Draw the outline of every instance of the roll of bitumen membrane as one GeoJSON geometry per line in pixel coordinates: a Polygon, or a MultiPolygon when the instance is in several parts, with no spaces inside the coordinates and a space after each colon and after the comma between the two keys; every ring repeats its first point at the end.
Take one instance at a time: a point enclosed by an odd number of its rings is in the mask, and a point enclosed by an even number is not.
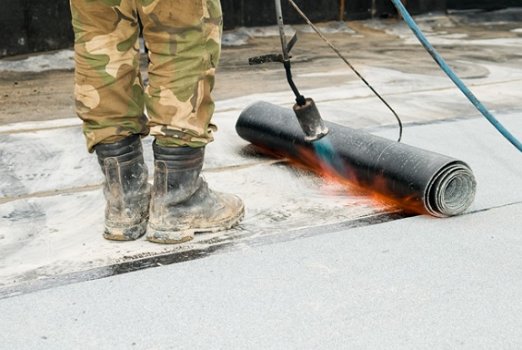
{"type": "Polygon", "coordinates": [[[244,110],[240,115],[236,125],[236,130],[239,136],[253,144],[262,152],[279,157],[289,158],[313,170],[327,169],[339,179],[366,190],[370,193],[376,193],[389,199],[406,210],[441,217],[453,216],[463,213],[473,202],[476,190],[476,181],[472,171],[466,163],[457,159],[397,142],[344,126],[329,122],[324,122],[330,131],[328,135],[317,141],[311,142],[307,141],[293,111],[265,102],[257,102],[244,110]]]}

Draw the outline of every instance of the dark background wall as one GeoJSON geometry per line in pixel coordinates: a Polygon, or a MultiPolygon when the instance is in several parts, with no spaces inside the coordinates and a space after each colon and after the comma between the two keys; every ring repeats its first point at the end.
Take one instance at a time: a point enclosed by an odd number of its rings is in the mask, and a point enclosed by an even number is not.
{"type": "MultiPolygon", "coordinates": [[[[1,0],[0,19],[0,57],[40,51],[53,50],[71,46],[73,35],[70,24],[69,0],[1,0]]],[[[222,4],[226,29],[242,26],[257,26],[275,24],[273,0],[222,0],[222,4]]],[[[411,12],[415,14],[431,11],[444,11],[448,8],[453,9],[482,8],[487,9],[494,9],[512,6],[522,6],[522,0],[403,0],[411,12]]],[[[344,0],[344,18],[348,20],[375,17],[388,17],[397,15],[390,0],[344,0]]],[[[313,21],[335,20],[341,18],[341,0],[296,0],[297,4],[308,14],[313,21]]],[[[302,21],[290,6],[284,6],[286,23],[301,23],[302,21]]]]}
{"type": "Polygon", "coordinates": [[[57,49],[69,46],[73,39],[72,31],[70,28],[70,19],[69,4],[68,0],[1,0],[0,7],[0,57],[16,54],[57,49]]]}
{"type": "MultiPolygon", "coordinates": [[[[231,28],[239,26],[257,26],[275,24],[275,9],[273,0],[256,1],[252,0],[221,0],[224,14],[225,28],[231,28]]],[[[325,21],[337,19],[339,15],[339,0],[325,0],[319,1],[315,0],[295,0],[296,4],[304,10],[310,17],[313,21],[321,20],[325,21]]],[[[287,6],[283,0],[283,9],[286,23],[302,22],[293,8],[289,5],[287,6]]],[[[349,2],[353,0],[346,0],[349,2]]],[[[355,1],[362,2],[360,0],[355,1]]]]}
{"type": "Polygon", "coordinates": [[[522,6],[522,0],[495,0],[497,1],[489,0],[447,0],[448,8],[455,9],[474,9],[479,8],[483,9],[490,10],[500,9],[508,7],[518,7],[522,6]]]}
{"type": "MultiPolygon", "coordinates": [[[[274,12],[274,0],[255,1],[253,0],[221,0],[225,17],[225,28],[233,28],[239,26],[252,26],[269,25],[275,23],[274,12]]],[[[394,16],[396,12],[394,7],[390,0],[344,0],[345,3],[344,18],[348,20],[363,19],[373,17],[385,17],[394,16]]],[[[336,20],[340,18],[340,6],[341,0],[294,0],[309,17],[313,21],[321,21],[336,20]]],[[[446,11],[446,0],[406,0],[407,9],[413,14],[417,14],[429,11],[446,11]]],[[[289,5],[283,7],[286,22],[291,23],[301,23],[303,22],[294,9],[289,5]]]]}

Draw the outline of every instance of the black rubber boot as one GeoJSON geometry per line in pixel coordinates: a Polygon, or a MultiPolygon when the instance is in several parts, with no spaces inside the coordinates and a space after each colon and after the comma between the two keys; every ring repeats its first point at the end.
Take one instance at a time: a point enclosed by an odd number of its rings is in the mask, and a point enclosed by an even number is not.
{"type": "Polygon", "coordinates": [[[139,135],[134,135],[115,143],[109,144],[98,144],[95,148],[99,163],[105,176],[104,193],[107,202],[105,214],[105,228],[104,237],[110,240],[127,241],[137,239],[145,234],[149,212],[150,190],[147,167],[144,162],[141,141],[139,135]]]}
{"type": "Polygon", "coordinates": [[[185,242],[191,240],[195,233],[215,232],[231,228],[241,220],[244,214],[244,205],[240,198],[234,195],[215,192],[209,189],[207,184],[200,174],[202,168],[204,156],[204,148],[196,148],[184,147],[172,148],[162,147],[154,143],[155,169],[152,193],[150,217],[147,238],[151,242],[170,244],[185,242]]]}

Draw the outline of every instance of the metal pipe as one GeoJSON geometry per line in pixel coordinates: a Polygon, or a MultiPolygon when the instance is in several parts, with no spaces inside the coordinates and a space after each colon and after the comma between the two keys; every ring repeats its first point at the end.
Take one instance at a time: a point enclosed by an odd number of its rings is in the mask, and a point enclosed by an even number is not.
{"type": "Polygon", "coordinates": [[[285,31],[283,17],[282,11],[281,0],[275,0],[275,3],[276,15],[279,28],[281,42],[284,61],[288,61],[289,59],[289,55],[288,48],[285,31]]]}
{"type": "Polygon", "coordinates": [[[468,165],[460,160],[393,141],[333,123],[325,122],[330,131],[328,135],[319,141],[311,142],[307,141],[303,132],[292,111],[266,102],[258,102],[245,109],[240,115],[236,125],[236,130],[239,136],[271,154],[291,158],[315,170],[325,165],[340,178],[389,198],[406,209],[439,217],[445,217],[461,214],[470,206],[474,199],[476,188],[476,181],[472,172],[468,165]]]}

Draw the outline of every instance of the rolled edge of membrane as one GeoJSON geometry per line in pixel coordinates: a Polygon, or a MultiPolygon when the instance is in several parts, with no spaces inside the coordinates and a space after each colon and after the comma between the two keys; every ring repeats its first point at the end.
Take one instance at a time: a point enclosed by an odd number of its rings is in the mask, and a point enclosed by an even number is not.
{"type": "Polygon", "coordinates": [[[425,197],[425,206],[427,210],[432,216],[443,217],[455,216],[461,214],[471,206],[475,198],[477,183],[473,173],[467,164],[460,161],[455,161],[446,165],[437,173],[433,177],[428,186],[425,197]]]}

